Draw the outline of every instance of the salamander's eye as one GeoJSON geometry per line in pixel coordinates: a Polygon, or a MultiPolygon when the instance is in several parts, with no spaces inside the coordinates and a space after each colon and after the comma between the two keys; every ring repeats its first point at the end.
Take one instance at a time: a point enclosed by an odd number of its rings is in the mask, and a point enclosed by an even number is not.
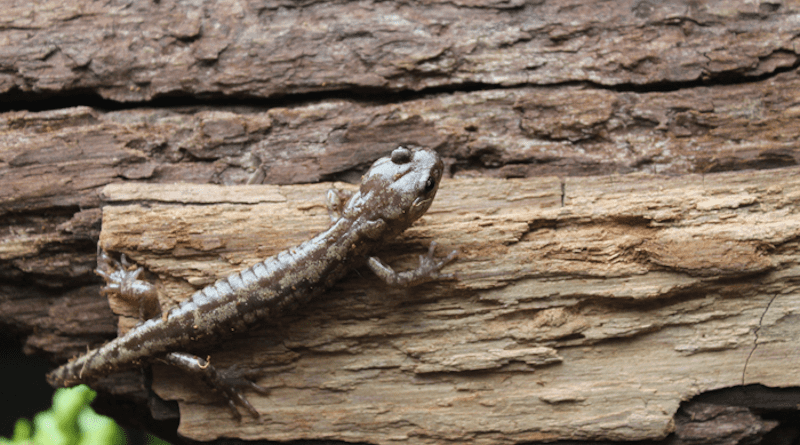
{"type": "Polygon", "coordinates": [[[432,177],[428,177],[428,178],[425,185],[424,191],[425,193],[429,193],[434,190],[434,189],[436,185],[436,180],[432,177]]]}
{"type": "Polygon", "coordinates": [[[392,162],[399,165],[404,164],[411,162],[412,156],[412,152],[407,148],[403,147],[399,147],[391,152],[391,158],[392,162]]]}

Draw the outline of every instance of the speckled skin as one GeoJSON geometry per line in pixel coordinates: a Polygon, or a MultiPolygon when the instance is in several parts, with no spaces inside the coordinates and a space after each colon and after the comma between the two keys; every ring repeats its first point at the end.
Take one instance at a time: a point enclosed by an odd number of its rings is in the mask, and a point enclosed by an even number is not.
{"type": "MultiPolygon", "coordinates": [[[[403,231],[427,211],[437,191],[443,170],[443,162],[433,150],[399,148],[390,156],[377,160],[364,177],[359,190],[343,205],[347,194],[337,191],[327,194],[333,222],[330,228],[296,247],[289,249],[202,289],[163,317],[152,318],[118,338],[52,371],[47,377],[52,386],[74,386],[120,370],[132,368],[156,359],[198,374],[225,396],[236,417],[236,403],[255,416],[259,415],[237,388],[246,387],[264,392],[263,388],[242,379],[240,374],[217,371],[207,361],[182,351],[195,350],[259,323],[271,320],[326,290],[346,274],[351,267],[365,260],[374,249],[403,231]]],[[[433,258],[433,243],[427,256],[422,256],[420,266],[410,272],[396,273],[377,258],[369,258],[368,264],[377,275],[391,285],[406,286],[451,276],[438,273],[440,269],[455,258],[455,251],[439,262],[433,258]]],[[[117,262],[113,273],[107,262],[114,261],[102,252],[97,270],[108,282],[105,291],[126,294],[130,298],[153,293],[148,284],[136,278],[142,270],[129,271],[117,262]]]]}

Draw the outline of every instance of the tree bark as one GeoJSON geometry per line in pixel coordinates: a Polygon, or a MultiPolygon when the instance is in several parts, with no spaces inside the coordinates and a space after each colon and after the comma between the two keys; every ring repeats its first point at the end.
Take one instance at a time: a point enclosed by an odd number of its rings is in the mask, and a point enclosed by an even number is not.
{"type": "MultiPolygon", "coordinates": [[[[5,4],[0,35],[5,69],[0,72],[0,228],[0,324],[23,337],[25,350],[61,362],[111,338],[135,322],[130,307],[100,297],[95,268],[96,244],[134,258],[160,284],[165,309],[205,284],[307,238],[328,224],[322,197],[332,181],[355,184],[368,164],[402,143],[433,147],[447,160],[447,177],[429,214],[381,254],[395,267],[410,267],[432,239],[462,255],[452,267],[460,279],[403,291],[386,288],[365,269],[352,274],[327,295],[279,323],[209,351],[215,365],[237,364],[266,372],[259,382],[274,389],[268,397],[249,394],[266,419],[237,424],[209,390],[166,369],[154,368],[151,385],[161,398],[180,401],[180,433],[197,441],[228,437],[277,440],[309,438],[388,443],[395,441],[503,443],[564,440],[670,440],[676,443],[732,443],[764,437],[777,423],[758,414],[758,395],[741,407],[732,391],[797,387],[795,366],[799,179],[796,121],[800,75],[797,68],[795,4],[783,2],[484,2],[373,3],[189,2],[164,0],[150,3],[5,4]],[[708,405],[696,398],[718,392],[728,393],[708,405]]],[[[98,389],[144,407],[149,383],[131,372],[99,382],[98,389]]],[[[795,414],[800,399],[786,388],[782,394],[795,414]]]]}

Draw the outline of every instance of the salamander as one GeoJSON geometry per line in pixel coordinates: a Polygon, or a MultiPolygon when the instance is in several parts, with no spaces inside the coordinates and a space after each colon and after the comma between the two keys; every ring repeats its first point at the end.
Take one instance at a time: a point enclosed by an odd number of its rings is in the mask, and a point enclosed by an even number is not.
{"type": "MultiPolygon", "coordinates": [[[[150,319],[117,338],[52,371],[47,377],[50,384],[57,387],[89,383],[96,379],[118,371],[135,368],[158,360],[198,376],[224,397],[235,418],[241,418],[237,405],[258,419],[259,414],[242,393],[247,388],[264,394],[268,391],[247,378],[238,369],[218,370],[207,360],[187,352],[205,348],[223,338],[277,318],[330,288],[352,268],[365,262],[376,275],[391,286],[410,286],[433,280],[452,279],[454,275],[441,273],[441,269],[457,257],[456,250],[438,260],[434,254],[436,243],[432,242],[426,255],[421,255],[418,268],[398,273],[371,253],[407,228],[428,210],[437,192],[445,167],[435,150],[399,147],[388,156],[377,160],[363,177],[358,192],[329,191],[326,200],[332,222],[330,227],[306,242],[277,254],[201,289],[164,315],[150,319]]],[[[132,267],[123,254],[120,264],[102,250],[99,255],[97,273],[107,281],[102,292],[114,292],[131,301],[155,295],[154,286],[138,278],[143,269],[132,267]]]]}

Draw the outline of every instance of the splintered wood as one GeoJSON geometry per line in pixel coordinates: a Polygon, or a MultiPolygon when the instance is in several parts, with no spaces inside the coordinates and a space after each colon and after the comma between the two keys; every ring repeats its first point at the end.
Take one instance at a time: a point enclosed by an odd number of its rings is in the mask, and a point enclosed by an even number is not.
{"type": "MultiPolygon", "coordinates": [[[[155,367],[154,389],[162,398],[180,401],[180,434],[195,440],[235,437],[248,440],[334,439],[386,444],[401,442],[498,444],[524,441],[657,439],[669,434],[680,402],[711,389],[754,383],[777,387],[800,385],[800,304],[798,255],[800,235],[800,168],[674,177],[639,175],[592,178],[505,180],[479,178],[446,180],[428,215],[378,254],[398,269],[412,266],[432,239],[442,244],[440,253],[459,248],[459,261],[447,268],[460,278],[401,290],[387,287],[363,268],[349,275],[327,294],[273,326],[198,352],[220,367],[235,365],[263,372],[257,383],[272,390],[270,395],[246,394],[263,417],[235,422],[224,404],[204,386],[167,367],[155,367]]],[[[189,296],[195,289],[304,240],[329,224],[322,198],[328,185],[248,187],[235,197],[216,186],[188,185],[148,186],[121,184],[106,187],[101,246],[110,252],[123,252],[150,271],[162,290],[163,308],[189,296]]]]}

